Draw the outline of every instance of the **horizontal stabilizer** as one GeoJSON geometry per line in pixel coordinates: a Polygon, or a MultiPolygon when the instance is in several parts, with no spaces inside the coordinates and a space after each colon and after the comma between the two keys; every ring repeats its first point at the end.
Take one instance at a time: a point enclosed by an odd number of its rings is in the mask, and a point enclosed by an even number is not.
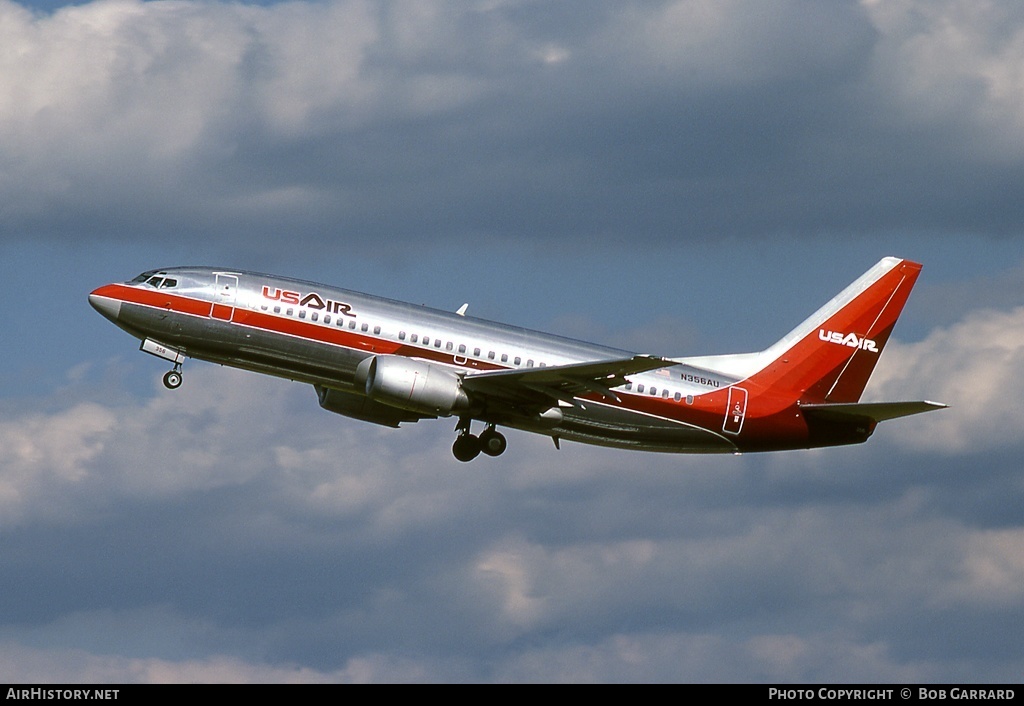
{"type": "Polygon", "coordinates": [[[897,402],[815,404],[806,404],[800,405],[801,410],[807,415],[836,421],[849,420],[856,418],[866,418],[878,422],[940,409],[947,408],[945,404],[928,401],[903,401],[897,402]]]}

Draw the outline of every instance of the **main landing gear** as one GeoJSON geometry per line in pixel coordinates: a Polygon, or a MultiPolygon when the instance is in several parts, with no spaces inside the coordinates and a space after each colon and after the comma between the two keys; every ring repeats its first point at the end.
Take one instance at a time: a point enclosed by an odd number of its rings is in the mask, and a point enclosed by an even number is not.
{"type": "Polygon", "coordinates": [[[471,461],[481,453],[491,456],[498,456],[504,452],[507,447],[506,437],[496,430],[494,424],[489,424],[483,432],[478,436],[473,435],[470,430],[471,419],[461,419],[457,427],[458,435],[452,447],[453,454],[458,461],[465,462],[471,461]]]}

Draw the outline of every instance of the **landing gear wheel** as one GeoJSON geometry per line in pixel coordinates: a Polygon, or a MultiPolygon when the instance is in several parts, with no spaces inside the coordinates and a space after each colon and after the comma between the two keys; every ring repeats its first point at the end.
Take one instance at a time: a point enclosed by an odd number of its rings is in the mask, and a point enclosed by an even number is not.
{"type": "Polygon", "coordinates": [[[471,434],[459,434],[453,445],[452,450],[454,457],[461,462],[467,462],[472,460],[478,456],[481,451],[481,444],[479,438],[471,434]]]}
{"type": "Polygon", "coordinates": [[[175,370],[173,370],[166,373],[163,377],[163,383],[165,387],[172,390],[178,388],[182,383],[182,377],[181,373],[175,370]]]}
{"type": "Polygon", "coordinates": [[[492,427],[489,427],[480,434],[479,440],[482,452],[490,456],[495,457],[500,455],[507,449],[507,442],[506,438],[492,427]]]}

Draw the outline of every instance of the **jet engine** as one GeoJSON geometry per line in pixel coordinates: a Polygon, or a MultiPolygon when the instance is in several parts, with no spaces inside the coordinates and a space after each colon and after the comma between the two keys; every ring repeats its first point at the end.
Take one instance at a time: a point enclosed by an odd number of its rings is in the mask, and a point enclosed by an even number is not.
{"type": "Polygon", "coordinates": [[[355,376],[355,387],[364,389],[367,396],[373,400],[402,409],[426,415],[448,416],[469,409],[469,398],[462,388],[460,376],[439,366],[398,356],[383,355],[366,358],[358,365],[355,376]]]}
{"type": "Polygon", "coordinates": [[[397,427],[403,422],[415,422],[423,418],[433,418],[435,415],[428,415],[418,414],[376,401],[368,398],[362,394],[345,392],[335,389],[326,388],[320,385],[315,385],[320,405],[326,410],[349,417],[390,427],[397,427]]]}

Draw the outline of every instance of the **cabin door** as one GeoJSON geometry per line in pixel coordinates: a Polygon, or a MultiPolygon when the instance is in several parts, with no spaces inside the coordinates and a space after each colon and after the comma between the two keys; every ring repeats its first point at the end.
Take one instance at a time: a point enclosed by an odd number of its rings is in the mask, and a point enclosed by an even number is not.
{"type": "Polygon", "coordinates": [[[217,274],[215,288],[216,292],[211,314],[212,318],[228,321],[232,319],[237,292],[238,284],[238,278],[236,275],[224,274],[217,274]]]}

